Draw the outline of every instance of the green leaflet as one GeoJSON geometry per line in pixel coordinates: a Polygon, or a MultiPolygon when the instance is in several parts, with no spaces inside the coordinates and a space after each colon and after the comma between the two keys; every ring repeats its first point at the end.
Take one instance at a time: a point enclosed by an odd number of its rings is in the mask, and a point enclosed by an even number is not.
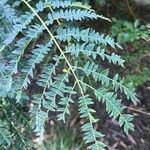
{"type": "Polygon", "coordinates": [[[97,122],[98,120],[97,118],[96,120],[92,114],[95,113],[95,110],[94,110],[89,107],[89,106],[94,103],[93,102],[91,98],[90,99],[88,95],[82,95],[84,96],[80,97],[79,102],[79,108],[80,106],[79,111],[81,119],[82,118],[86,118],[88,121],[88,123],[85,123],[82,127],[82,129],[85,135],[84,137],[85,143],[89,143],[92,145],[87,148],[92,149],[97,149],[95,150],[102,149],[103,149],[107,146],[98,140],[98,139],[104,136],[104,135],[99,132],[97,132],[94,128],[93,124],[97,122]],[[90,143],[95,143],[93,144],[90,143]]]}
{"type": "Polygon", "coordinates": [[[107,70],[102,70],[100,73],[99,68],[97,64],[96,66],[94,62],[87,62],[84,67],[76,67],[76,68],[85,72],[86,76],[92,75],[93,79],[97,82],[97,81],[101,81],[102,85],[108,87],[110,85],[112,85],[114,90],[115,90],[116,93],[117,90],[121,90],[120,91],[125,93],[127,97],[127,98],[132,100],[132,102],[136,104],[136,102],[139,100],[136,97],[135,90],[132,85],[132,83],[130,83],[126,85],[123,84],[124,82],[123,78],[122,80],[119,79],[119,75],[117,74],[112,78],[109,77],[109,71],[107,70]]]}
{"type": "Polygon", "coordinates": [[[99,56],[103,59],[101,60],[108,60],[109,63],[117,64],[123,67],[124,67],[124,60],[118,55],[114,53],[113,53],[110,55],[106,54],[105,49],[104,49],[99,46],[98,47],[94,45],[96,44],[90,43],[91,44],[85,43],[81,44],[81,45],[77,43],[75,44],[73,44],[66,48],[66,52],[70,52],[71,54],[77,56],[75,57],[79,57],[79,55],[80,53],[85,55],[90,56],[94,59],[96,59],[97,56],[99,56]]]}
{"type": "Polygon", "coordinates": [[[4,78],[5,77],[1,78],[0,79],[0,97],[4,97],[7,96],[7,95],[11,88],[12,82],[12,77],[4,78]]]}
{"type": "Polygon", "coordinates": [[[65,28],[67,29],[58,28],[57,32],[58,36],[56,38],[62,41],[66,41],[71,39],[72,37],[76,39],[79,43],[79,41],[83,41],[88,43],[103,44],[107,46],[108,45],[109,45],[114,48],[115,48],[115,46],[119,48],[122,48],[119,44],[114,42],[114,39],[107,35],[108,36],[104,36],[104,34],[101,34],[92,29],[88,28],[86,29],[82,29],[82,30],[78,28],[65,28]]]}
{"type": "Polygon", "coordinates": [[[7,124],[0,122],[0,137],[1,141],[0,139],[0,145],[3,145],[5,148],[6,145],[10,146],[12,141],[11,140],[11,134],[7,128],[3,128],[3,126],[7,126],[5,125],[7,124]]]}
{"type": "Polygon", "coordinates": [[[113,118],[113,119],[117,119],[119,121],[119,125],[124,127],[124,130],[127,134],[129,131],[130,130],[134,130],[134,125],[130,122],[133,120],[133,116],[129,114],[124,114],[122,113],[124,109],[124,106],[122,105],[120,100],[116,98],[118,97],[117,96],[116,94],[111,92],[107,92],[107,90],[105,89],[97,89],[99,90],[95,90],[95,94],[97,98],[101,101],[106,104],[106,111],[108,112],[109,116],[113,118]]]}

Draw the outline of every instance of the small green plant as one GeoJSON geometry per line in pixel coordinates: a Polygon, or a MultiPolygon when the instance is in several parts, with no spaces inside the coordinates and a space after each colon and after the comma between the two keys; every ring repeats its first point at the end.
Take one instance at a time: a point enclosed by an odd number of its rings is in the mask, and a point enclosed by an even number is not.
{"type": "Polygon", "coordinates": [[[122,44],[128,44],[128,51],[126,51],[124,52],[122,57],[128,62],[126,65],[133,69],[130,69],[126,68],[127,75],[125,80],[127,80],[124,82],[133,82],[134,86],[137,86],[142,84],[148,80],[149,80],[149,68],[141,64],[141,58],[149,54],[150,49],[148,43],[148,42],[150,38],[150,26],[149,24],[145,25],[141,25],[139,21],[137,20],[133,23],[130,22],[126,20],[119,20],[113,19],[113,24],[111,28],[111,32],[113,36],[115,36],[118,42],[122,44]],[[134,52],[132,52],[132,56],[130,50],[130,49],[134,49],[134,52]],[[139,41],[142,40],[144,41],[139,41]]]}
{"type": "MultiPolygon", "coordinates": [[[[17,1],[14,3],[8,0],[0,0],[1,28],[1,36],[0,43],[1,47],[0,52],[1,61],[0,76],[0,94],[2,106],[1,114],[7,116],[9,109],[14,109],[11,107],[7,107],[7,109],[3,109],[6,101],[11,104],[14,100],[19,106],[26,104],[30,104],[30,122],[34,131],[39,138],[43,140],[45,129],[45,124],[48,119],[48,114],[50,111],[57,112],[58,120],[66,121],[66,116],[70,114],[70,105],[77,102],[79,106],[79,111],[80,117],[84,119],[84,123],[81,128],[84,133],[84,140],[89,149],[96,150],[106,149],[106,145],[99,140],[105,135],[96,130],[94,126],[99,120],[96,116],[96,112],[93,108],[95,100],[105,104],[109,117],[117,120],[119,125],[123,128],[126,133],[134,129],[133,121],[133,115],[124,112],[125,108],[118,97],[117,91],[124,93],[134,104],[138,101],[135,95],[134,89],[131,83],[124,84],[124,80],[120,78],[118,74],[111,78],[108,69],[104,70],[99,62],[102,61],[107,61],[110,63],[124,67],[124,60],[118,55],[114,53],[109,55],[105,51],[107,47],[118,48],[123,48],[108,35],[101,34],[90,28],[85,28],[80,26],[79,21],[83,21],[87,19],[102,19],[103,21],[110,20],[98,14],[88,5],[84,5],[80,2],[71,0],[42,0],[38,1],[26,0],[17,1]],[[30,86],[34,87],[32,91],[30,86]]],[[[5,148],[13,146],[15,150],[22,146],[21,144],[15,145],[14,142],[14,134],[10,127],[5,127],[5,121],[9,125],[14,123],[5,118],[0,121],[0,138],[2,139],[0,144],[5,148]]],[[[21,138],[18,142],[23,143],[25,148],[28,144],[24,136],[17,132],[21,138]]],[[[18,120],[12,120],[15,122],[18,120]]]]}
{"type": "Polygon", "coordinates": [[[113,24],[111,30],[112,36],[116,36],[118,42],[121,43],[129,42],[133,42],[140,39],[144,39],[144,40],[148,41],[150,36],[150,24],[145,25],[141,25],[139,21],[140,20],[137,20],[133,23],[130,22],[125,20],[118,20],[114,18],[112,22],[113,22],[113,24]]]}
{"type": "Polygon", "coordinates": [[[132,81],[134,86],[137,86],[142,85],[142,84],[150,79],[150,70],[148,66],[149,61],[149,56],[150,48],[147,42],[144,42],[142,43],[138,41],[135,41],[132,45],[135,50],[135,52],[131,52],[126,51],[123,55],[122,57],[127,61],[126,68],[126,77],[125,82],[127,83],[132,81]],[[144,60],[145,62],[142,61],[144,60]],[[132,53],[132,55],[130,54],[132,53]]]}
{"type": "Polygon", "coordinates": [[[82,2],[86,3],[84,2],[88,3],[86,2],[90,3],[88,2],[94,2],[99,5],[103,5],[106,4],[106,0],[94,0],[96,1],[88,0],[82,0],[82,2]]]}
{"type": "Polygon", "coordinates": [[[56,130],[55,128],[54,132],[51,137],[47,138],[44,142],[44,146],[43,147],[48,150],[82,150],[80,149],[85,150],[85,149],[82,142],[78,137],[77,139],[77,135],[75,130],[65,129],[63,129],[63,131],[59,129],[60,130],[56,130]]]}

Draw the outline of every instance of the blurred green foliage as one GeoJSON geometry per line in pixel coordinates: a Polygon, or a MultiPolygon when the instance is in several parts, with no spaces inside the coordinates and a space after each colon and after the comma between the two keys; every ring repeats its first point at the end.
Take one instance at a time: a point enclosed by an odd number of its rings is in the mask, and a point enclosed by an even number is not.
{"type": "Polygon", "coordinates": [[[53,136],[52,137],[47,139],[44,144],[44,149],[49,150],[82,150],[80,149],[84,150],[85,149],[83,145],[84,145],[80,139],[81,138],[77,138],[78,136],[77,137],[77,132],[75,130],[67,129],[62,130],[58,129],[60,130],[54,130],[53,136]]]}
{"type": "Polygon", "coordinates": [[[113,37],[116,37],[116,40],[123,45],[126,50],[128,50],[123,53],[123,57],[126,61],[126,65],[129,67],[126,67],[126,72],[124,76],[125,76],[126,80],[125,80],[127,83],[132,81],[135,87],[142,84],[148,80],[150,79],[150,69],[146,64],[147,62],[144,64],[142,64],[141,59],[146,55],[147,57],[147,53],[149,56],[150,50],[149,44],[150,36],[150,24],[142,24],[139,20],[135,20],[133,23],[125,19],[123,20],[113,18],[112,21],[112,26],[110,31],[113,37]]]}
{"type": "Polygon", "coordinates": [[[121,43],[130,42],[134,42],[136,40],[143,39],[147,41],[150,39],[150,24],[145,25],[141,25],[139,20],[137,20],[133,23],[130,22],[125,20],[118,20],[114,18],[112,20],[112,26],[111,30],[112,36],[115,36],[116,37],[118,42],[121,43]]]}
{"type": "Polygon", "coordinates": [[[135,50],[135,52],[126,52],[123,54],[123,58],[126,60],[128,67],[126,69],[127,73],[126,74],[126,82],[130,82],[132,81],[135,86],[141,85],[142,84],[148,80],[150,80],[150,69],[148,65],[149,61],[148,60],[150,57],[150,48],[148,43],[147,42],[143,42],[143,43],[138,41],[135,42],[131,44],[135,50]]]}
{"type": "Polygon", "coordinates": [[[105,5],[106,4],[106,0],[80,0],[85,3],[88,2],[89,3],[90,2],[94,2],[99,5],[105,5]]]}

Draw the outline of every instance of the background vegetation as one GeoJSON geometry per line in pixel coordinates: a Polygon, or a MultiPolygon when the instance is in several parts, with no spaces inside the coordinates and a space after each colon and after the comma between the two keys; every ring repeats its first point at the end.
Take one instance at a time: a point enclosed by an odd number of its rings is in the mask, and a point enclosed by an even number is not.
{"type": "MultiPolygon", "coordinates": [[[[116,0],[98,0],[94,1],[90,0],[81,0],[84,4],[89,3],[95,11],[111,19],[111,22],[100,20],[87,20],[80,23],[80,26],[89,27],[93,27],[98,32],[103,33],[115,38],[115,39],[123,48],[123,50],[115,50],[115,52],[122,56],[125,61],[125,69],[114,65],[110,65],[107,61],[103,61],[103,67],[111,69],[110,76],[114,76],[118,72],[124,80],[125,84],[132,82],[136,88],[137,97],[141,101],[135,106],[129,101],[125,101],[127,100],[125,96],[118,91],[118,94],[126,105],[126,111],[133,114],[135,118],[134,123],[135,127],[135,131],[127,135],[122,131],[115,120],[108,119],[105,108],[104,106],[97,103],[93,106],[98,116],[101,116],[100,121],[96,123],[95,128],[103,132],[106,135],[100,139],[108,145],[108,149],[132,149],[149,150],[150,146],[149,142],[150,138],[150,70],[150,26],[149,22],[150,14],[150,10],[148,5],[140,4],[133,1],[124,0],[120,1],[116,0]]],[[[80,124],[82,125],[84,121],[77,112],[78,111],[77,104],[73,107],[70,108],[71,116],[67,117],[65,126],[62,122],[58,122],[56,117],[53,112],[49,113],[48,121],[46,123],[46,133],[44,136],[44,144],[39,143],[41,140],[32,132],[30,116],[28,115],[30,104],[24,105],[16,104],[16,100],[12,99],[11,100],[2,98],[0,101],[0,115],[1,119],[0,124],[0,131],[1,133],[5,132],[7,138],[4,142],[0,135],[0,149],[11,149],[12,140],[16,147],[23,147],[27,144],[31,148],[35,149],[58,150],[84,150],[88,149],[82,140],[83,134],[80,130],[80,124]],[[16,141],[22,141],[19,143],[16,141]]],[[[0,74],[3,70],[3,59],[0,54],[0,74]]],[[[111,54],[113,50],[111,47],[106,49],[107,54],[111,54]]],[[[29,95],[32,94],[33,90],[39,90],[31,86],[30,89],[29,95]]],[[[5,33],[1,27],[1,37],[6,37],[2,33],[5,33]]],[[[15,1],[16,3],[12,2],[14,7],[20,4],[15,1]]],[[[4,51],[4,45],[1,45],[0,51],[4,51]]],[[[21,11],[27,10],[22,4],[21,11]]],[[[25,58],[29,59],[29,54],[26,54],[25,58]]],[[[7,27],[11,30],[11,25],[7,27]]],[[[8,67],[6,71],[10,71],[8,67]]],[[[7,18],[10,18],[9,13],[7,18]]],[[[36,43],[33,43],[32,47],[36,43]]],[[[36,70],[38,73],[39,69],[36,70]]]]}

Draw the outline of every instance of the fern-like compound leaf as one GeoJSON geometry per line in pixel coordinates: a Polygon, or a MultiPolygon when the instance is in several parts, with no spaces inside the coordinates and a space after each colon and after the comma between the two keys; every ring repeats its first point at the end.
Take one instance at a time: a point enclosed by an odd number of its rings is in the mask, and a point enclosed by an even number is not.
{"type": "Polygon", "coordinates": [[[3,146],[3,148],[6,146],[10,146],[12,141],[11,140],[11,134],[7,128],[7,125],[4,123],[0,122],[0,140],[1,138],[0,142],[0,146],[3,146]]]}
{"type": "Polygon", "coordinates": [[[94,112],[96,111],[89,107],[93,104],[93,103],[92,99],[87,95],[82,95],[84,96],[80,97],[79,102],[79,111],[81,115],[79,116],[82,118],[86,118],[88,121],[88,123],[85,123],[82,127],[82,129],[85,134],[84,139],[86,143],[90,143],[91,145],[91,146],[88,147],[88,148],[93,150],[104,149],[104,147],[107,146],[98,140],[98,139],[102,137],[103,137],[103,133],[102,135],[101,133],[96,131],[94,128],[93,124],[97,122],[99,120],[94,118],[93,113],[96,113],[94,112]],[[95,144],[91,144],[91,143],[93,143],[95,144]]]}
{"type": "Polygon", "coordinates": [[[78,42],[81,41],[83,41],[89,43],[89,42],[99,44],[109,45],[114,48],[116,47],[114,46],[121,48],[118,43],[115,43],[113,38],[112,38],[108,36],[105,37],[102,33],[102,35],[94,30],[89,29],[91,28],[81,30],[78,28],[68,28],[64,29],[60,28],[57,31],[58,37],[57,35],[57,39],[58,39],[62,41],[66,41],[72,39],[70,38],[75,38],[78,42]]]}
{"type": "MultiPolygon", "coordinates": [[[[67,121],[67,116],[71,114],[69,110],[73,108],[75,102],[79,104],[78,114],[83,120],[82,131],[85,133],[83,138],[88,145],[88,148],[94,150],[102,150],[106,149],[106,145],[100,141],[104,135],[100,132],[96,131],[95,125],[99,123],[96,117],[96,112],[94,108],[95,101],[102,102],[106,107],[109,117],[114,118],[127,134],[134,129],[133,120],[133,116],[126,113],[118,94],[118,90],[135,103],[138,101],[135,94],[135,90],[131,83],[124,85],[124,80],[120,78],[118,74],[110,77],[109,69],[103,70],[99,63],[103,61],[108,61],[108,63],[124,67],[124,60],[117,54],[113,52],[109,54],[107,51],[108,47],[112,49],[117,48],[123,49],[112,37],[96,31],[90,27],[86,28],[78,22],[92,19],[96,20],[100,19],[109,20],[103,16],[98,14],[89,6],[75,0],[38,0],[34,1],[28,0],[15,1],[5,0],[0,0],[0,33],[1,31],[0,40],[0,115],[2,107],[2,115],[5,114],[4,118],[0,123],[0,145],[3,144],[5,149],[9,149],[9,145],[14,145],[14,149],[25,148],[26,142],[19,130],[15,127],[16,123],[14,120],[19,111],[17,106],[22,107],[25,103],[29,108],[30,117],[33,131],[43,141],[45,132],[45,125],[49,118],[49,112],[56,112],[58,120],[65,122],[67,121]],[[7,108],[11,106],[11,110],[7,108]],[[7,123],[7,126],[2,121],[7,123]]],[[[23,118],[20,114],[18,118],[23,118]]],[[[20,125],[26,124],[26,121],[20,125]]]]}
{"type": "Polygon", "coordinates": [[[70,9],[65,10],[65,11],[61,9],[59,12],[54,12],[48,15],[48,17],[51,23],[52,22],[54,21],[52,20],[59,19],[64,19],[68,21],[81,20],[85,19],[86,18],[95,19],[99,16],[93,11],[89,10],[80,10],[80,9],[78,10],[74,9],[70,10],[70,9]]]}
{"type": "Polygon", "coordinates": [[[108,60],[109,63],[117,64],[123,67],[124,67],[124,60],[118,55],[114,53],[113,53],[110,55],[106,54],[105,49],[101,48],[100,46],[96,47],[96,44],[92,43],[88,44],[89,43],[84,43],[80,45],[81,44],[76,43],[76,44],[69,45],[66,49],[66,52],[70,52],[73,55],[77,57],[81,56],[80,55],[80,54],[84,54],[85,55],[90,56],[94,59],[96,59],[98,55],[99,56],[103,59],[101,60],[108,60]]]}
{"type": "Polygon", "coordinates": [[[107,92],[107,90],[105,89],[97,89],[99,90],[95,90],[95,94],[99,100],[106,104],[106,111],[108,112],[109,116],[113,118],[114,119],[118,119],[119,125],[124,127],[124,130],[127,134],[129,130],[134,130],[134,126],[131,121],[133,120],[133,116],[129,114],[124,114],[122,113],[124,109],[124,107],[121,103],[121,100],[117,99],[117,95],[111,92],[107,92]]]}
{"type": "Polygon", "coordinates": [[[49,5],[53,7],[54,9],[59,8],[65,8],[69,6],[71,6],[71,5],[73,2],[73,0],[54,0],[56,1],[50,0],[45,0],[45,5],[49,5]]]}
{"type": "Polygon", "coordinates": [[[134,103],[138,102],[138,99],[136,98],[134,89],[132,85],[133,84],[130,84],[126,86],[123,84],[123,80],[119,81],[119,76],[117,75],[115,75],[113,79],[108,76],[109,75],[109,71],[107,70],[103,70],[105,71],[99,72],[99,70],[98,65],[96,65],[92,62],[93,63],[87,62],[83,68],[81,67],[77,67],[78,69],[83,70],[86,75],[87,76],[92,75],[93,79],[96,81],[101,81],[102,85],[105,85],[107,87],[111,84],[112,84],[114,89],[115,89],[115,91],[119,89],[120,89],[120,91],[125,93],[126,94],[128,99],[131,99],[134,103]]]}

